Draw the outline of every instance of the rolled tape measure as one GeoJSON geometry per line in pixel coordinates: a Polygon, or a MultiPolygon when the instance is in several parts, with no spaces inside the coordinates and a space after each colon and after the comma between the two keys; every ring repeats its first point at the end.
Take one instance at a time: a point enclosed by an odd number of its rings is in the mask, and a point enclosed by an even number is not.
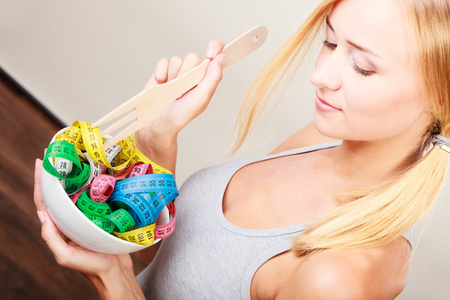
{"type": "Polygon", "coordinates": [[[172,233],[175,227],[176,208],[172,201],[179,195],[172,172],[146,158],[136,147],[134,136],[130,136],[105,150],[102,144],[107,140],[101,136],[100,128],[91,128],[91,123],[80,121],[76,121],[67,129],[56,137],[54,142],[49,145],[44,158],[43,167],[49,173],[58,178],[72,201],[89,220],[105,231],[123,240],[144,245],[152,245],[155,239],[165,238],[172,233]],[[156,226],[156,220],[164,207],[167,207],[172,218],[168,223],[156,226]]]}

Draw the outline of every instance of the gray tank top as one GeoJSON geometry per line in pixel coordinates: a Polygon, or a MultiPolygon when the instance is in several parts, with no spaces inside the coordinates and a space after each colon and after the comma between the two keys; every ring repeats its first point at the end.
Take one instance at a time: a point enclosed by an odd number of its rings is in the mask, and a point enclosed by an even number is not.
{"type": "MultiPolygon", "coordinates": [[[[286,151],[278,154],[255,159],[237,160],[200,170],[187,179],[180,189],[180,194],[176,201],[177,215],[176,228],[171,236],[163,240],[160,248],[154,260],[137,278],[146,298],[154,300],[166,299],[170,300],[185,299],[250,299],[250,287],[253,276],[259,267],[271,258],[290,249],[292,244],[292,238],[304,230],[307,224],[303,223],[284,227],[263,230],[247,229],[236,226],[227,220],[223,215],[222,202],[225,190],[231,178],[237,170],[251,163],[284,156],[308,152],[340,145],[340,141],[286,151]]],[[[409,230],[404,236],[412,243],[412,236],[409,230]]]]}

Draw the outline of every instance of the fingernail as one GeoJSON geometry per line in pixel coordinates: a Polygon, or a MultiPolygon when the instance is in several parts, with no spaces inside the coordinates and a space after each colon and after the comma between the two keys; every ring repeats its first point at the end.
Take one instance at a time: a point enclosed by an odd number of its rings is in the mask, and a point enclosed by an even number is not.
{"type": "Polygon", "coordinates": [[[39,219],[42,225],[45,221],[45,217],[42,211],[37,211],[37,214],[39,219]]]}
{"type": "Polygon", "coordinates": [[[214,58],[216,54],[216,52],[215,48],[211,47],[207,49],[207,53],[206,54],[207,58],[214,58]]]}

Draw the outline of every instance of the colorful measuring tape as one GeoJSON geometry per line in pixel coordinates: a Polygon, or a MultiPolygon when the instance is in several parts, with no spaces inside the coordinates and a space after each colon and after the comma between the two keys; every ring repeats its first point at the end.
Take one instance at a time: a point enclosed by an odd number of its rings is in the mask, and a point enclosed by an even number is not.
{"type": "Polygon", "coordinates": [[[163,208],[175,198],[178,194],[173,176],[169,174],[149,174],[136,177],[127,178],[117,183],[112,194],[109,199],[110,206],[121,208],[128,208],[130,213],[136,221],[136,226],[140,228],[155,222],[163,208]]]}
{"type": "Polygon", "coordinates": [[[72,200],[88,219],[107,232],[125,240],[145,245],[152,245],[155,239],[163,238],[171,234],[175,226],[175,206],[172,201],[179,195],[172,172],[156,164],[143,155],[136,147],[135,139],[132,135],[105,150],[103,144],[106,139],[102,137],[98,127],[92,128],[89,122],[76,121],[50,144],[45,154],[43,166],[47,172],[58,178],[72,200]],[[156,220],[165,206],[172,216],[172,220],[163,225],[156,225],[156,220]]]}
{"type": "Polygon", "coordinates": [[[156,223],[152,223],[151,225],[136,229],[123,233],[113,232],[114,235],[124,240],[141,244],[146,245],[150,245],[154,243],[154,239],[162,239],[168,236],[172,233],[175,228],[176,211],[173,202],[170,202],[167,206],[169,212],[172,216],[172,220],[167,223],[163,225],[156,225],[156,223]]]}

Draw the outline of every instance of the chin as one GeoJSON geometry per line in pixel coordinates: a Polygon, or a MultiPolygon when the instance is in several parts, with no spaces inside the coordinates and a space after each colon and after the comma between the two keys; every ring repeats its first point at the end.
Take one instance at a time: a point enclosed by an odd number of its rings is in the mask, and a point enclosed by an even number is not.
{"type": "Polygon", "coordinates": [[[367,126],[363,124],[359,126],[351,125],[345,122],[345,120],[341,119],[324,118],[323,116],[317,115],[315,113],[313,120],[313,124],[316,130],[321,134],[326,137],[339,140],[356,141],[362,141],[367,140],[368,136],[370,136],[367,126]]]}
{"type": "Polygon", "coordinates": [[[322,120],[317,120],[314,116],[313,122],[314,126],[319,133],[327,137],[335,139],[343,140],[345,135],[343,134],[342,129],[340,126],[334,126],[331,124],[322,120]]]}

